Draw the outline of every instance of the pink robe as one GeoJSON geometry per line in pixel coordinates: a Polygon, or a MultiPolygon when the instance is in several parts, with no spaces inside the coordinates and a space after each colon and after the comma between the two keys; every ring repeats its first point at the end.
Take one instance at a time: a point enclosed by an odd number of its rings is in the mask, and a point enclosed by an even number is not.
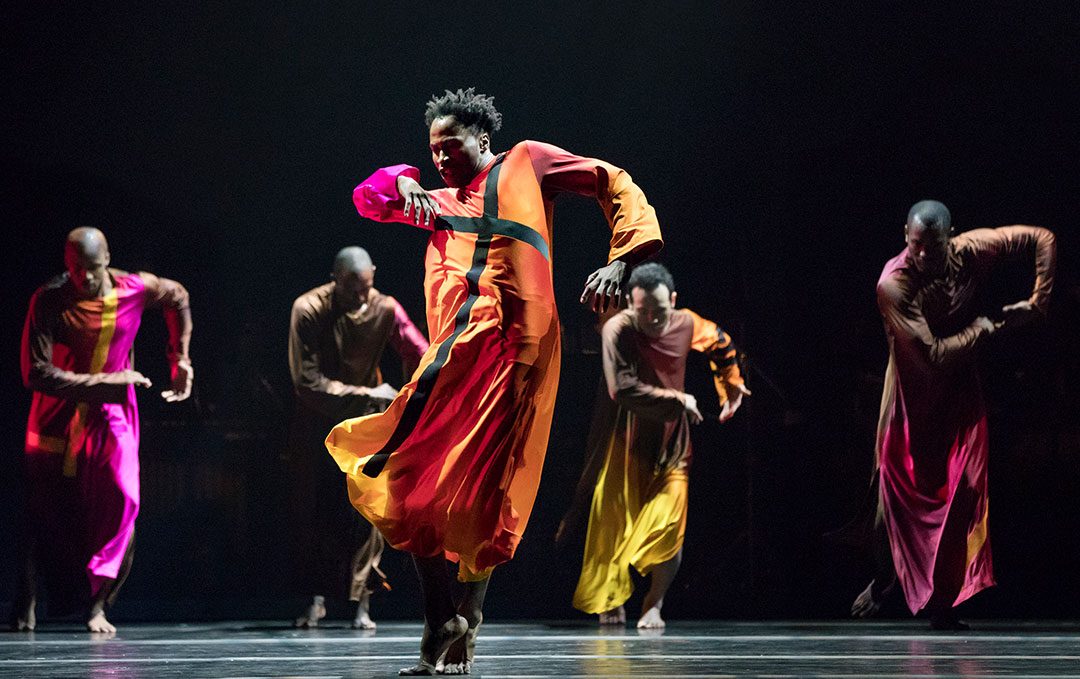
{"type": "Polygon", "coordinates": [[[78,299],[66,273],[38,289],[31,300],[22,338],[21,360],[24,383],[34,391],[26,436],[26,456],[51,461],[47,466],[77,483],[79,522],[86,534],[72,537],[83,542],[80,550],[89,556],[85,566],[92,596],[97,593],[106,580],[117,578],[139,509],[139,418],[134,385],[110,385],[107,375],[132,368],[132,348],[144,308],[164,304],[175,314],[169,317],[172,361],[187,357],[187,338],[181,331],[176,312],[187,308],[187,293],[178,283],[146,274],[129,274],[111,269],[115,289],[103,298],[78,299]]]}
{"type": "Polygon", "coordinates": [[[878,430],[878,450],[881,501],[895,568],[911,612],[924,608],[934,595],[953,606],[994,584],[988,530],[987,475],[988,437],[986,416],[973,350],[986,330],[974,324],[986,283],[998,258],[1025,258],[1033,264],[1037,280],[1030,301],[1045,313],[1052,285],[1056,252],[1052,233],[1042,228],[1024,226],[972,230],[952,238],[945,277],[933,281],[919,274],[909,262],[907,249],[886,263],[877,286],[878,300],[890,346],[890,362],[887,370],[878,430]]]}

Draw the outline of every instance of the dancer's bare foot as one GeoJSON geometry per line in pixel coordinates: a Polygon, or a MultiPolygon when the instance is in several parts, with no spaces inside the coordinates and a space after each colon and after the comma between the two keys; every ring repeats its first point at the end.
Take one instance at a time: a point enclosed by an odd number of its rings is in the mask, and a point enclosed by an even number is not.
{"type": "Polygon", "coordinates": [[[852,604],[851,609],[851,616],[857,618],[868,618],[876,616],[880,611],[884,602],[878,597],[876,597],[875,586],[876,582],[872,580],[868,585],[856,598],[852,604]]]}
{"type": "Polygon", "coordinates": [[[89,632],[96,633],[116,633],[116,627],[107,620],[102,610],[98,610],[92,613],[90,618],[87,622],[87,628],[89,632]]]}
{"type": "Polygon", "coordinates": [[[318,621],[326,616],[325,597],[316,595],[313,600],[306,613],[295,620],[294,627],[301,628],[313,628],[318,626],[318,621]]]}
{"type": "Polygon", "coordinates": [[[855,599],[851,607],[851,616],[862,619],[874,617],[879,614],[889,596],[895,587],[897,580],[894,578],[884,586],[881,586],[875,578],[868,585],[855,599]]]}
{"type": "Polygon", "coordinates": [[[626,623],[626,615],[624,606],[621,605],[616,608],[603,612],[598,615],[600,626],[613,625],[622,625],[626,623]]]}
{"type": "Polygon", "coordinates": [[[443,664],[437,667],[439,674],[455,675],[470,674],[475,654],[476,641],[479,627],[482,622],[482,614],[477,619],[468,621],[468,628],[464,635],[449,647],[443,660],[443,664]]]}
{"type": "Polygon", "coordinates": [[[468,629],[468,624],[464,617],[455,615],[436,630],[431,630],[425,622],[420,651],[420,659],[414,667],[399,669],[399,675],[406,676],[432,676],[436,674],[436,666],[452,644],[464,635],[468,629]]]}
{"type": "Polygon", "coordinates": [[[375,622],[371,619],[367,600],[363,599],[358,603],[357,611],[351,625],[353,629],[368,630],[375,630],[377,626],[375,622]]]}
{"type": "Polygon", "coordinates": [[[36,599],[31,597],[28,603],[22,606],[16,605],[17,612],[12,618],[10,624],[11,631],[18,632],[33,632],[36,626],[36,599]]]}
{"type": "Polygon", "coordinates": [[[654,606],[643,613],[637,623],[637,629],[662,629],[667,625],[660,615],[660,608],[654,606]]]}

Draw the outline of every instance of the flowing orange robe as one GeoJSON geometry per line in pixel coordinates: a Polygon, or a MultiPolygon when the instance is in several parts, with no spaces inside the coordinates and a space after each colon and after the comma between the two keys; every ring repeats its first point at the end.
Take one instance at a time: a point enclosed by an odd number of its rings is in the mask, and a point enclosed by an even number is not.
{"type": "MultiPolygon", "coordinates": [[[[498,156],[465,187],[431,191],[443,211],[429,240],[425,262],[425,287],[430,346],[414,376],[384,413],[342,421],[326,438],[327,449],[347,475],[351,502],[396,548],[427,557],[442,554],[459,563],[459,580],[483,580],[495,566],[511,559],[531,514],[547,444],[559,373],[559,327],[553,289],[551,259],[553,199],[562,191],[597,197],[612,229],[608,262],[624,256],[645,257],[663,246],[654,210],[626,172],[599,160],[580,157],[548,144],[524,141],[498,156]]],[[[402,174],[418,179],[417,169],[403,165],[381,169],[354,190],[354,201],[361,215],[377,220],[406,222],[395,180],[402,174]]]]}

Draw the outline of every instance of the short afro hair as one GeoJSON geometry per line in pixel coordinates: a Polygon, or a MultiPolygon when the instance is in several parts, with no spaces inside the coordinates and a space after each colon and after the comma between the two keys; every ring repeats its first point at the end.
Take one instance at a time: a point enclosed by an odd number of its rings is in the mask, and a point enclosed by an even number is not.
{"type": "Polygon", "coordinates": [[[661,264],[653,262],[640,265],[633,269],[626,289],[630,291],[636,288],[641,288],[646,292],[651,292],[662,284],[666,286],[670,292],[674,292],[675,288],[673,278],[669,271],[661,264]]]}
{"type": "Polygon", "coordinates": [[[477,94],[474,88],[458,89],[455,93],[447,89],[442,97],[433,96],[426,105],[425,122],[428,128],[435,119],[446,116],[452,116],[457,121],[474,132],[491,134],[501,129],[502,117],[493,104],[494,97],[477,94]]]}

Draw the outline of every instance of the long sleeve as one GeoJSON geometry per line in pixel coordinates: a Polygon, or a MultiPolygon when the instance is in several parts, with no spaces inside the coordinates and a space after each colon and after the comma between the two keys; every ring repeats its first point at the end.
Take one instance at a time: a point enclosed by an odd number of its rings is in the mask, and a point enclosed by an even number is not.
{"type": "Polygon", "coordinates": [[[690,349],[703,353],[708,358],[720,404],[723,405],[731,396],[738,386],[744,383],[737,361],[737,353],[730,336],[721,329],[713,322],[703,318],[694,312],[687,309],[693,320],[693,331],[690,349]]]}
{"type": "Polygon", "coordinates": [[[408,381],[419,365],[423,355],[428,349],[428,342],[412,322],[405,310],[397,301],[393,299],[394,311],[394,327],[389,339],[390,345],[401,358],[403,367],[404,379],[408,381]]]}
{"type": "Polygon", "coordinates": [[[419,181],[419,169],[408,165],[402,164],[379,169],[355,188],[353,192],[353,201],[359,214],[363,217],[382,222],[393,222],[414,223],[402,214],[404,202],[397,190],[397,178],[403,175],[419,181]]]}
{"type": "Polygon", "coordinates": [[[329,378],[321,370],[318,349],[318,321],[311,306],[301,297],[294,303],[291,316],[289,338],[289,353],[290,373],[298,398],[308,407],[329,416],[338,416],[344,413],[366,412],[372,399],[361,392],[362,388],[329,378]]]}
{"type": "Polygon", "coordinates": [[[179,361],[189,359],[189,349],[193,326],[190,308],[189,293],[181,284],[173,280],[159,277],[146,272],[138,272],[146,287],[146,308],[162,308],[169,335],[168,357],[174,370],[179,361]]]}
{"type": "Polygon", "coordinates": [[[578,156],[552,145],[530,140],[527,144],[535,174],[541,183],[542,192],[549,196],[562,192],[569,192],[596,198],[603,210],[612,232],[609,248],[608,264],[617,259],[625,259],[632,264],[639,262],[662,248],[663,243],[655,211],[627,172],[609,163],[597,159],[578,156]]]}
{"type": "Polygon", "coordinates": [[[21,370],[24,386],[34,391],[58,398],[81,401],[121,403],[127,399],[127,382],[122,380],[122,373],[78,373],[62,369],[53,364],[54,324],[59,320],[59,310],[50,310],[40,291],[32,297],[22,334],[20,357],[21,370]]]}
{"type": "Polygon", "coordinates": [[[609,396],[620,405],[647,419],[669,421],[678,419],[685,409],[680,394],[677,390],[654,386],[641,380],[637,372],[635,351],[629,325],[624,316],[620,314],[609,320],[602,329],[602,349],[603,369],[609,396]]]}
{"type": "Polygon", "coordinates": [[[877,287],[878,304],[888,334],[892,340],[894,352],[898,361],[904,366],[919,365],[946,368],[970,354],[979,338],[986,333],[986,329],[973,323],[954,335],[940,338],[933,335],[921,310],[905,291],[903,283],[893,277],[880,280],[877,287]]]}
{"type": "Polygon", "coordinates": [[[1029,299],[1033,306],[1046,314],[1053,285],[1056,266],[1056,242],[1053,233],[1045,228],[1022,225],[1016,225],[990,229],[977,229],[965,232],[962,236],[974,250],[979,259],[991,265],[996,258],[1025,258],[1033,262],[1035,273],[1035,281],[1032,295],[1029,299]]]}

